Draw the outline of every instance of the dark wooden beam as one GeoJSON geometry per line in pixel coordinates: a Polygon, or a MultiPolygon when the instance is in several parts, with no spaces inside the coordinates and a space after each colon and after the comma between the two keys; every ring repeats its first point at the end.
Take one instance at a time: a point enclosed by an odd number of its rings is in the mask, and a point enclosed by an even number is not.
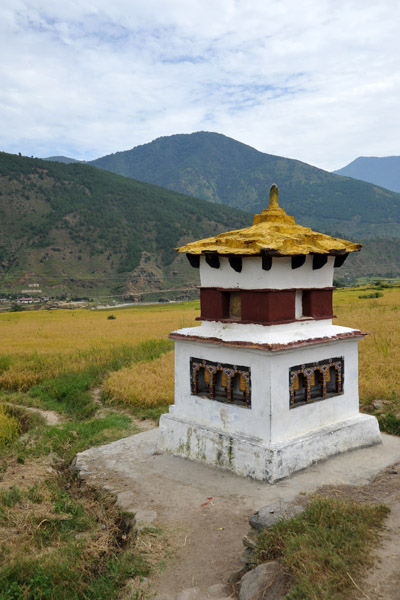
{"type": "Polygon", "coordinates": [[[344,253],[346,254],[338,255],[335,258],[334,265],[335,269],[337,267],[341,267],[344,263],[347,258],[349,253],[344,253]]]}
{"type": "Polygon", "coordinates": [[[272,265],[272,256],[263,252],[261,253],[262,261],[262,269],[266,271],[268,271],[271,269],[272,265]]]}
{"type": "Polygon", "coordinates": [[[212,268],[218,269],[220,267],[220,263],[219,256],[217,253],[206,253],[205,255],[206,259],[206,263],[212,268]]]}
{"type": "Polygon", "coordinates": [[[296,255],[291,257],[291,267],[292,269],[296,269],[304,265],[306,259],[306,255],[296,255]]]}
{"type": "Polygon", "coordinates": [[[328,259],[328,255],[326,254],[314,254],[313,257],[313,270],[317,270],[321,268],[326,264],[328,259]]]}
{"type": "Polygon", "coordinates": [[[233,255],[229,256],[229,263],[232,269],[240,273],[242,270],[242,257],[237,255],[233,255]]]}
{"type": "Polygon", "coordinates": [[[191,266],[195,268],[199,268],[200,264],[200,255],[198,255],[187,253],[186,256],[191,266]]]}

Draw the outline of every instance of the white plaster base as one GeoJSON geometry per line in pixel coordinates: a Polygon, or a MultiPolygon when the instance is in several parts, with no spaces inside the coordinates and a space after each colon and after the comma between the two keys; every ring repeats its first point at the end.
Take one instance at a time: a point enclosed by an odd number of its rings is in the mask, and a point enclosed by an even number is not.
{"type": "Polygon", "coordinates": [[[158,449],[169,453],[230,470],[237,474],[272,483],[288,476],[315,463],[344,452],[381,443],[381,438],[378,423],[375,417],[361,414],[357,416],[319,429],[304,435],[298,436],[277,444],[266,444],[256,438],[228,433],[178,418],[170,414],[165,414],[161,416],[158,444],[158,449]]]}

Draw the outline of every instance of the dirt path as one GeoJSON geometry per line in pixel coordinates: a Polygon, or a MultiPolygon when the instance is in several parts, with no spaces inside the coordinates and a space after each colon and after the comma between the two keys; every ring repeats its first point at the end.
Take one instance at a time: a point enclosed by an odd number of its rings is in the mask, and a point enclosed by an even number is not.
{"type": "Polygon", "coordinates": [[[64,419],[56,411],[40,409],[35,407],[30,407],[13,403],[8,403],[9,406],[21,409],[25,411],[34,413],[38,414],[43,417],[47,425],[57,425],[61,423],[64,419]]]}
{"type": "MultiPolygon", "coordinates": [[[[369,495],[370,501],[387,502],[392,507],[393,527],[398,527],[400,523],[397,506],[399,479],[387,468],[400,461],[400,439],[384,435],[382,445],[341,455],[306,470],[274,485],[270,485],[244,478],[183,459],[161,454],[156,451],[157,429],[127,438],[99,448],[93,448],[76,456],[76,465],[81,477],[94,485],[103,487],[115,493],[122,508],[135,512],[139,526],[151,523],[160,526],[167,536],[168,542],[164,569],[149,580],[150,589],[158,600],[203,600],[207,598],[226,598],[229,591],[222,587],[230,573],[240,567],[240,557],[243,551],[242,538],[248,531],[248,517],[259,508],[279,499],[293,499],[300,493],[312,493],[322,486],[324,490],[341,495],[344,491],[361,494],[362,488],[355,487],[368,485],[375,491],[369,495]],[[368,484],[381,470],[383,479],[374,483],[368,484]]],[[[394,569],[399,560],[391,544],[395,540],[388,531],[384,540],[394,569]]],[[[400,600],[400,596],[381,596],[372,591],[369,599],[400,600]]],[[[364,581],[360,587],[364,593],[377,582],[364,581]]],[[[385,569],[390,564],[385,560],[385,569]]]]}

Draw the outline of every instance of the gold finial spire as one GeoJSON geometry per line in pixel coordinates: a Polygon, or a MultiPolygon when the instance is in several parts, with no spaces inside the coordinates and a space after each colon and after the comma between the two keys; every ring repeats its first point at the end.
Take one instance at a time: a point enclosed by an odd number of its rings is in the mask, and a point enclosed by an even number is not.
{"type": "Polygon", "coordinates": [[[274,209],[279,208],[279,201],[278,203],[279,195],[278,188],[276,184],[273,184],[270,189],[269,205],[268,208],[270,209],[274,209]]]}
{"type": "Polygon", "coordinates": [[[273,184],[270,189],[269,206],[262,210],[261,214],[255,214],[254,216],[253,225],[263,222],[276,222],[290,224],[295,224],[294,218],[286,214],[284,209],[280,208],[279,203],[279,194],[277,185],[273,184]]]}

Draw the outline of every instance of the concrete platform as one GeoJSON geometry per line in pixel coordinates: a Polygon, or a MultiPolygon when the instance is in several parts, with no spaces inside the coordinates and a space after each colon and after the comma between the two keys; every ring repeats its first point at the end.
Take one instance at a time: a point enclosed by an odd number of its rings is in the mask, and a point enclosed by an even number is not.
{"type": "Polygon", "coordinates": [[[293,497],[301,491],[311,492],[322,485],[333,484],[346,484],[359,485],[367,483],[373,476],[386,467],[400,461],[400,438],[382,433],[382,444],[345,453],[314,465],[294,475],[288,479],[272,484],[265,483],[247,478],[243,478],[221,469],[193,462],[184,458],[163,454],[157,450],[158,428],[128,437],[103,446],[92,448],[77,455],[75,465],[81,477],[92,482],[99,481],[109,489],[113,488],[112,482],[117,478],[125,487],[134,482],[139,495],[149,493],[153,501],[165,498],[165,488],[173,488],[168,491],[169,505],[174,504],[175,497],[196,497],[203,498],[204,493],[211,492],[222,497],[240,494],[249,508],[257,509],[259,504],[266,503],[276,498],[293,497]]]}
{"type": "Polygon", "coordinates": [[[361,485],[367,483],[380,471],[393,464],[400,462],[400,438],[382,434],[382,444],[345,453],[312,466],[282,481],[272,484],[237,476],[227,471],[193,462],[184,458],[159,453],[156,448],[159,429],[155,429],[77,454],[75,466],[81,477],[89,483],[109,490],[118,495],[119,502],[124,509],[136,512],[139,525],[156,522],[168,530],[179,528],[185,532],[183,548],[178,553],[179,560],[168,566],[155,585],[159,593],[176,594],[181,589],[196,585],[205,591],[210,585],[224,583],[227,577],[239,564],[239,558],[243,549],[241,539],[248,531],[248,518],[261,507],[280,499],[293,499],[299,493],[312,493],[320,486],[330,484],[342,484],[361,485]]]}
{"type": "Polygon", "coordinates": [[[306,434],[294,437],[280,443],[270,444],[253,437],[231,433],[202,425],[176,417],[174,413],[162,415],[160,422],[158,446],[160,450],[205,464],[221,467],[243,477],[248,477],[270,483],[275,483],[322,460],[349,451],[382,443],[377,419],[370,415],[361,414],[328,426],[321,427],[306,434]]]}

